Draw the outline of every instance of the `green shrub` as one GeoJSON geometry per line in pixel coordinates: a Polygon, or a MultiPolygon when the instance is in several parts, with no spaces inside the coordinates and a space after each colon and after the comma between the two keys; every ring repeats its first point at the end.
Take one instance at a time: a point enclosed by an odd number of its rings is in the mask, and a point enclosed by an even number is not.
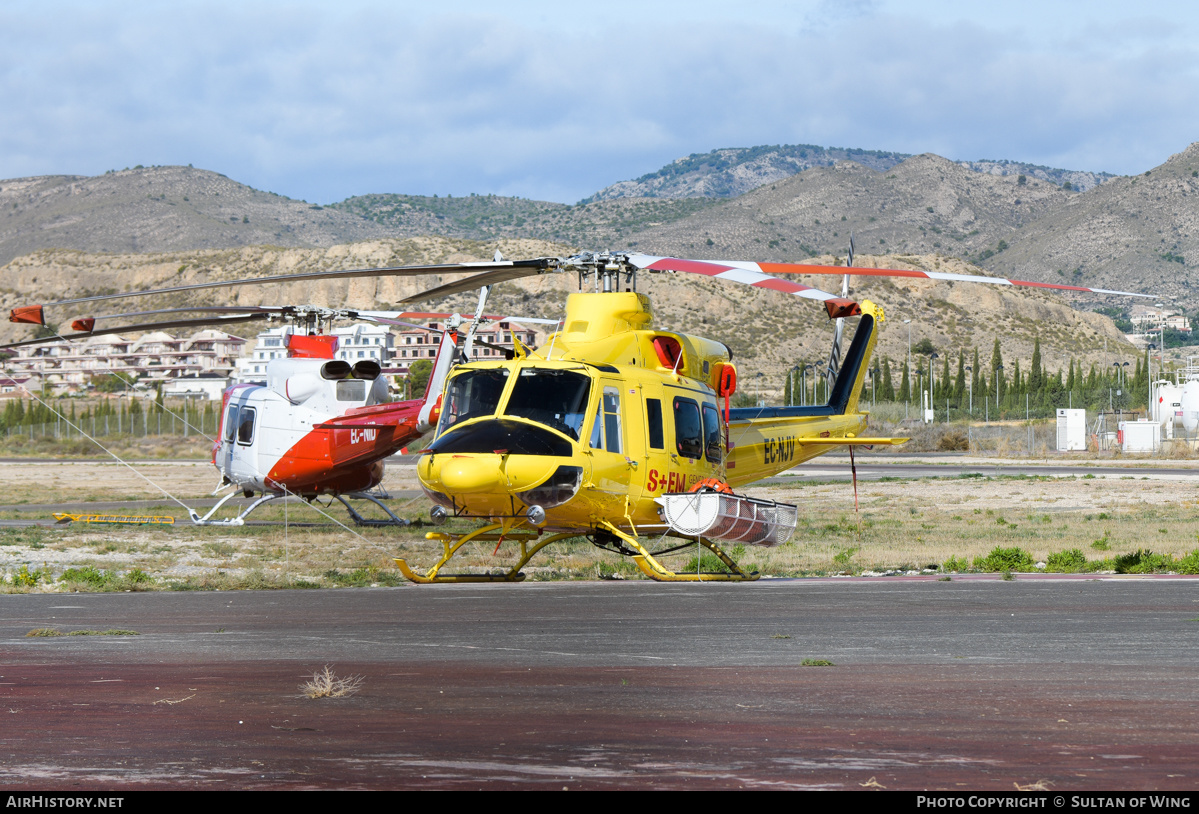
{"type": "Polygon", "coordinates": [[[984,558],[976,558],[974,565],[978,570],[989,572],[1012,571],[1028,571],[1035,569],[1035,564],[1030,554],[1026,551],[1018,547],[1005,548],[996,547],[984,558]]]}
{"type": "Polygon", "coordinates": [[[1072,549],[1067,551],[1057,552],[1049,555],[1046,564],[1046,571],[1060,573],[1075,573],[1085,569],[1087,562],[1085,554],[1080,549],[1072,549]]]}
{"type": "Polygon", "coordinates": [[[1138,550],[1130,554],[1120,555],[1115,558],[1115,569],[1117,573],[1134,574],[1144,574],[1170,570],[1173,565],[1173,558],[1167,554],[1155,554],[1150,550],[1138,550]]]}
{"type": "Polygon", "coordinates": [[[1196,549],[1174,563],[1174,570],[1181,574],[1188,574],[1190,575],[1199,574],[1199,549],[1196,549]]]}
{"type": "Polygon", "coordinates": [[[111,578],[110,574],[101,571],[92,566],[87,566],[80,568],[68,568],[59,578],[59,582],[70,583],[81,583],[93,588],[101,588],[106,586],[111,578]]]}
{"type": "Polygon", "coordinates": [[[960,558],[956,556],[952,556],[941,565],[941,570],[945,572],[966,572],[969,568],[969,563],[964,557],[960,558]]]}
{"type": "Polygon", "coordinates": [[[858,552],[859,548],[855,547],[851,547],[840,552],[832,558],[837,567],[841,569],[851,569],[851,558],[858,552]]]}
{"type": "Polygon", "coordinates": [[[23,564],[17,572],[13,576],[13,583],[18,586],[27,587],[33,587],[43,578],[44,574],[39,570],[29,571],[28,566],[23,564]]]}

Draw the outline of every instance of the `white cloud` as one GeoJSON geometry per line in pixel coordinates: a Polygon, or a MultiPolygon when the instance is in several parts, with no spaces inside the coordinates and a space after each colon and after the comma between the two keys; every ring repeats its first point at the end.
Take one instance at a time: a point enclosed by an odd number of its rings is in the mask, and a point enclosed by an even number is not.
{"type": "Polygon", "coordinates": [[[734,20],[724,4],[656,5],[639,17],[634,3],[565,15],[557,7],[519,3],[501,16],[480,3],[441,4],[412,12],[369,3],[329,6],[260,3],[13,5],[0,9],[0,108],[6,111],[0,138],[0,177],[61,172],[97,173],[134,164],[195,163],[259,187],[322,202],[371,191],[438,193],[496,192],[574,201],[602,186],[655,169],[680,155],[721,147],[794,142],[943,154],[955,158],[1010,158],[1082,169],[1141,172],[1198,137],[1195,48],[1155,20],[1167,13],[1152,7],[1134,17],[1072,16],[1050,3],[1043,14],[1010,19],[935,13],[910,3],[861,3],[822,26],[803,25],[822,13],[823,4],[754,3],[734,20]]]}

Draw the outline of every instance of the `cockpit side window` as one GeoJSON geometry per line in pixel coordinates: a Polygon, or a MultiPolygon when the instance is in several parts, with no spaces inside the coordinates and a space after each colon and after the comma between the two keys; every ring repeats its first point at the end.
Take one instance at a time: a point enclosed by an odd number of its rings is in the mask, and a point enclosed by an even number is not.
{"type": "Polygon", "coordinates": [[[615,387],[604,387],[602,402],[604,416],[605,436],[605,449],[609,452],[620,454],[622,450],[622,442],[620,396],[619,390],[615,387]]]}
{"type": "Polygon", "coordinates": [[[238,405],[231,403],[228,407],[226,414],[226,418],[224,440],[230,443],[234,441],[237,432],[239,409],[238,405]]]}
{"type": "Polygon", "coordinates": [[[590,443],[592,449],[601,449],[618,454],[622,454],[622,431],[619,387],[605,386],[595,414],[590,443]]]}

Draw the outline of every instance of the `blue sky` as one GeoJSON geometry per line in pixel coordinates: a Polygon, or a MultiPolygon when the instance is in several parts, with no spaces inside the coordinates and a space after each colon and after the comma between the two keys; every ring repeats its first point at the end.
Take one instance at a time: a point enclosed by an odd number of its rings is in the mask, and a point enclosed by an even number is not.
{"type": "Polygon", "coordinates": [[[437,194],[495,193],[573,202],[613,182],[647,173],[680,156],[727,146],[797,143],[940,154],[953,159],[1006,158],[1062,167],[1132,174],[1153,167],[1199,138],[1199,15],[1182,3],[929,2],[796,0],[792,2],[608,2],[587,5],[536,2],[314,3],[7,0],[0,8],[0,178],[63,173],[92,175],[137,164],[195,164],[263,189],[321,203],[374,191],[437,194]]]}

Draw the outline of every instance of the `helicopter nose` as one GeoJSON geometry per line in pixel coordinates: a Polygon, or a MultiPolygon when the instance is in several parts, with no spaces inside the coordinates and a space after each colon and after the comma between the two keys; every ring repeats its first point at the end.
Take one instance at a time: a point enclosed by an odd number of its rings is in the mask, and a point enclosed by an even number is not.
{"type": "Polygon", "coordinates": [[[443,486],[450,494],[466,494],[492,491],[501,479],[500,456],[482,455],[459,456],[455,455],[441,463],[440,479],[443,486]]]}

